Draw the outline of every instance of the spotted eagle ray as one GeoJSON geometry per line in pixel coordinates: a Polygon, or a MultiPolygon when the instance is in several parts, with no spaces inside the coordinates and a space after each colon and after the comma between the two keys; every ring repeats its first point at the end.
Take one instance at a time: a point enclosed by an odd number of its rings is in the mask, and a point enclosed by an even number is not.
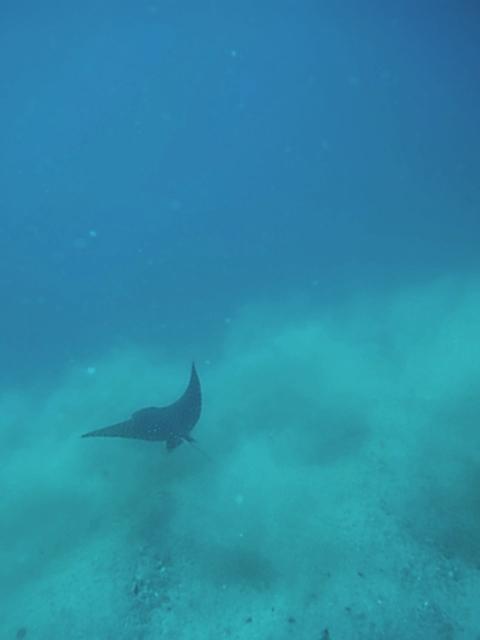
{"type": "Polygon", "coordinates": [[[173,403],[163,407],[147,407],[139,410],[132,414],[131,418],[121,422],[83,434],[82,437],[110,437],[131,438],[152,441],[165,441],[167,450],[172,450],[180,445],[184,441],[191,443],[195,442],[190,434],[200,417],[202,403],[200,381],[194,363],[192,363],[190,381],[183,395],[173,403]]]}

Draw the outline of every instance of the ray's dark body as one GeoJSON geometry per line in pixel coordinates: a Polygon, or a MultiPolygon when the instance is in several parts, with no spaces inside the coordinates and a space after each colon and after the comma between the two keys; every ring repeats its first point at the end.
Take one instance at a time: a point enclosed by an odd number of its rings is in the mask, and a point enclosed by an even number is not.
{"type": "Polygon", "coordinates": [[[200,417],[202,404],[200,383],[194,363],[192,364],[190,380],[186,390],[180,398],[172,404],[162,407],[148,407],[135,412],[129,419],[103,428],[86,433],[81,437],[110,437],[131,438],[152,441],[164,441],[168,450],[174,449],[184,441],[190,442],[194,441],[190,434],[200,417]]]}

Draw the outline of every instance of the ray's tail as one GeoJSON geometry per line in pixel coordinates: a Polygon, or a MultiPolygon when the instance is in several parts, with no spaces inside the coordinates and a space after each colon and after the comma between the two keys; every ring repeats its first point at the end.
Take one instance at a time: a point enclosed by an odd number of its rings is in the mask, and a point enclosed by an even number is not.
{"type": "Polygon", "coordinates": [[[185,439],[187,443],[189,443],[191,447],[195,449],[201,454],[205,457],[211,462],[214,462],[214,458],[202,448],[198,446],[197,441],[192,438],[187,438],[189,439],[185,439]]]}

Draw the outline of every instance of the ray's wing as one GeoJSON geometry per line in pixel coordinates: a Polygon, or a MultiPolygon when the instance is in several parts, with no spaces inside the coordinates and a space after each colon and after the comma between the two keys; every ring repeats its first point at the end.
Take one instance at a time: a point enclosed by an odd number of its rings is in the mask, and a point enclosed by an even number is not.
{"type": "Polygon", "coordinates": [[[91,431],[82,435],[81,437],[113,437],[134,438],[139,436],[134,435],[134,426],[133,421],[130,419],[106,427],[91,431]]]}
{"type": "Polygon", "coordinates": [[[175,424],[172,424],[172,432],[181,436],[185,436],[191,431],[198,421],[200,417],[202,406],[202,398],[199,378],[194,363],[192,363],[190,379],[189,383],[184,393],[177,401],[165,408],[170,412],[175,424]]]}

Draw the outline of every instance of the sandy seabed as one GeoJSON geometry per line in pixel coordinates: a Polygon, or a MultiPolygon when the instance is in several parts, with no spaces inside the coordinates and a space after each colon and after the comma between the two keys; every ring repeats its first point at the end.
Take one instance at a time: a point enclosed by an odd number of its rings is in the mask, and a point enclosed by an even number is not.
{"type": "Polygon", "coordinates": [[[390,293],[361,295],[337,307],[301,314],[277,306],[245,309],[232,319],[221,357],[197,362],[204,392],[204,413],[194,433],[208,457],[186,445],[167,455],[162,444],[114,440],[79,440],[81,432],[120,420],[142,406],[170,403],[181,392],[188,378],[189,362],[155,357],[133,347],[100,356],[98,362],[72,367],[58,386],[50,390],[5,389],[0,397],[1,497],[1,595],[0,638],[7,640],[128,640],[230,638],[276,640],[479,639],[480,627],[480,289],[473,279],[449,279],[390,293]]]}

